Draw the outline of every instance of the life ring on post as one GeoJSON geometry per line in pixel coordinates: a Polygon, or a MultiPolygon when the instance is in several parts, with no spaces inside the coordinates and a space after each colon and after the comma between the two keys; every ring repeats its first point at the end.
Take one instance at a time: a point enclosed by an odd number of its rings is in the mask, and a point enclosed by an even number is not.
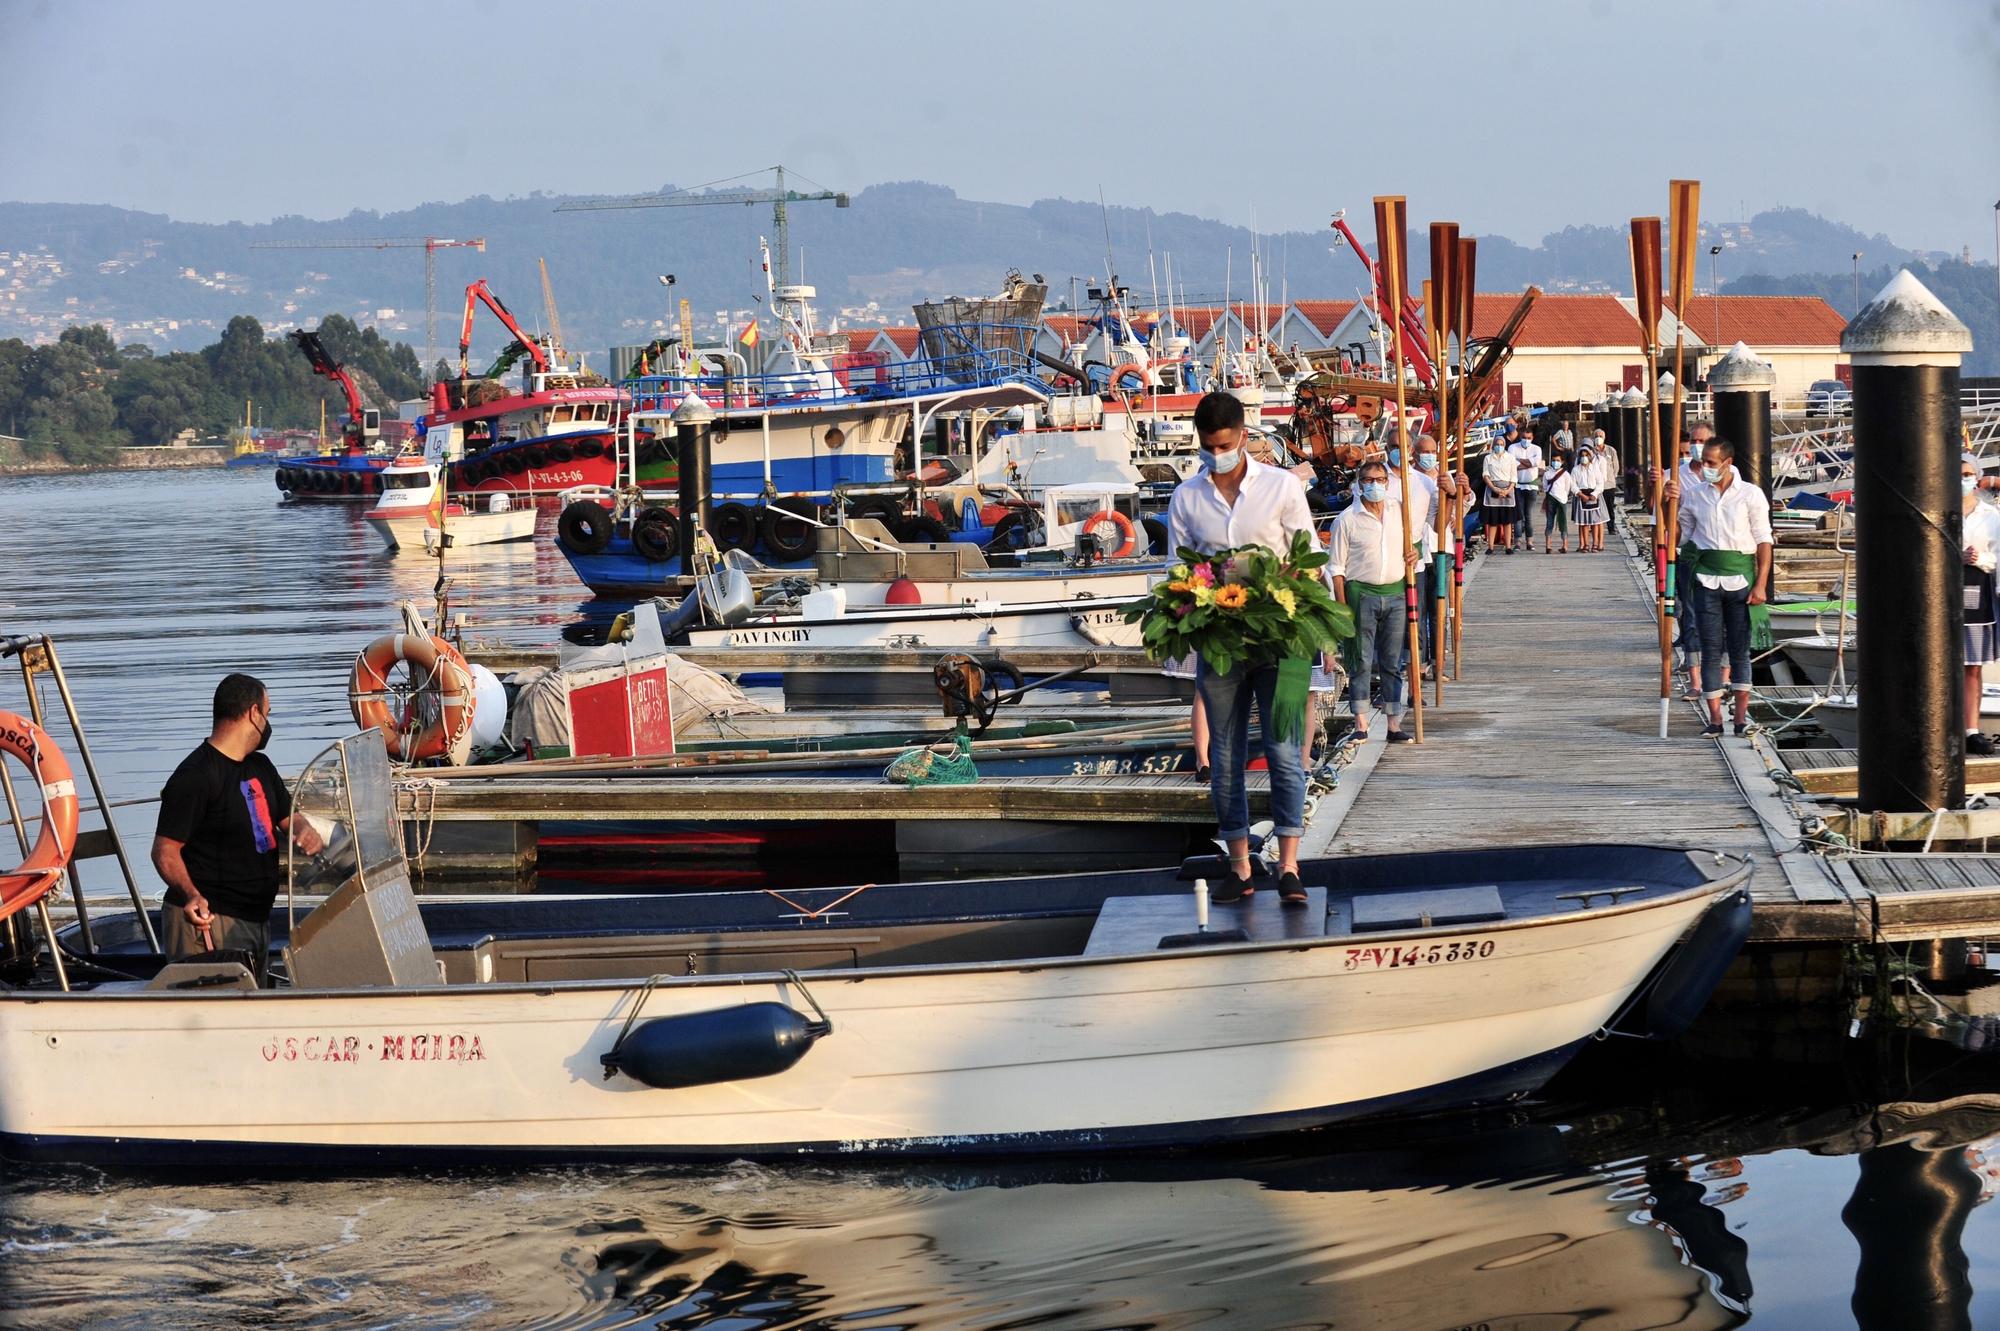
{"type": "Polygon", "coordinates": [[[26,766],[44,801],[40,832],[26,859],[14,870],[0,872],[0,920],[39,902],[57,886],[76,846],[81,806],[68,762],[46,733],[29,718],[0,710],[0,751],[12,755],[26,766]]]}
{"type": "Polygon", "coordinates": [[[1089,517],[1083,524],[1083,530],[1089,534],[1096,535],[1101,526],[1109,525],[1117,532],[1118,545],[1108,552],[1109,557],[1118,558],[1131,555],[1137,547],[1136,529],[1130,518],[1115,509],[1105,509],[1089,517]]]}
{"type": "Polygon", "coordinates": [[[349,680],[349,702],[355,724],[382,732],[390,757],[407,764],[449,754],[470,728],[474,709],[473,683],[468,664],[456,648],[440,638],[391,633],[372,641],[357,657],[349,680]],[[406,664],[416,685],[406,712],[399,720],[391,708],[388,676],[398,663],[406,664]],[[426,693],[436,700],[435,716],[425,719],[415,700],[426,693]]]}

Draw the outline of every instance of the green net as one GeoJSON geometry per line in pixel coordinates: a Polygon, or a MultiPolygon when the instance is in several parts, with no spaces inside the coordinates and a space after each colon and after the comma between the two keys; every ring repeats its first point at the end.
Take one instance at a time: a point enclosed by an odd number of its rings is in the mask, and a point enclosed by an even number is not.
{"type": "Polygon", "coordinates": [[[928,747],[910,749],[899,755],[886,767],[884,775],[888,781],[913,786],[973,784],[979,777],[973,760],[970,739],[965,733],[956,736],[953,753],[942,754],[928,747]]]}

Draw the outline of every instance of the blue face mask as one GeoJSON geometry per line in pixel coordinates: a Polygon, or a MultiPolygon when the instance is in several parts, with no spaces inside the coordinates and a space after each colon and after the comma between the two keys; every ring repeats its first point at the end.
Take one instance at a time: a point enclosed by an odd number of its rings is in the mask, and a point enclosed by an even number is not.
{"type": "Polygon", "coordinates": [[[1437,463],[1436,454],[1420,453],[1417,459],[1420,469],[1428,472],[1436,469],[1437,463]]]}
{"type": "Polygon", "coordinates": [[[1399,446],[1390,446],[1387,451],[1387,462],[1392,467],[1400,466],[1401,461],[1401,452],[1399,446]]]}
{"type": "Polygon", "coordinates": [[[1235,470],[1242,462],[1242,451],[1240,448],[1214,452],[1204,450],[1200,454],[1201,464],[1206,471],[1212,474],[1226,474],[1235,470]]]}
{"type": "Polygon", "coordinates": [[[1721,468],[1704,465],[1701,470],[1704,481],[1710,484],[1715,484],[1721,481],[1724,473],[1721,468]]]}
{"type": "Polygon", "coordinates": [[[1364,501],[1372,503],[1382,502],[1386,497],[1386,486],[1385,482],[1364,482],[1361,487],[1361,496],[1364,501]]]}

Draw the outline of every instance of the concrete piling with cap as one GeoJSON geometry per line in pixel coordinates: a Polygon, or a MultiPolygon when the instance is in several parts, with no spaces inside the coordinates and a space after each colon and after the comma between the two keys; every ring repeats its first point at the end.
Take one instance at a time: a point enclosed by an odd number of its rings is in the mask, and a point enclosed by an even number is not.
{"type": "Polygon", "coordinates": [[[1965,800],[1963,697],[1963,580],[1959,394],[1960,362],[1973,345],[1968,328],[1906,269],[1891,280],[1845,329],[1840,346],[1853,363],[1853,432],[1855,471],[1859,802],[1863,811],[1906,812],[1959,808],[1965,800]]]}
{"type": "Polygon", "coordinates": [[[1718,436],[1734,446],[1736,466],[1742,478],[1761,489],[1769,499],[1774,487],[1773,462],[1771,447],[1771,400],[1776,378],[1773,366],[1755,357],[1745,343],[1739,341],[1708,371],[1708,384],[1714,396],[1715,429],[1718,436]]]}

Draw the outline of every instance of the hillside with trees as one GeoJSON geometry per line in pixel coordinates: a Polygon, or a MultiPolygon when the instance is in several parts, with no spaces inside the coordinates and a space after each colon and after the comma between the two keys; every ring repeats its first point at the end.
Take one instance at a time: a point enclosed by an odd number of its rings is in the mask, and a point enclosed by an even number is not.
{"type": "Polygon", "coordinates": [[[1916,261],[1903,265],[1878,264],[1860,271],[1858,282],[1853,271],[1787,275],[1751,275],[1723,284],[1724,293],[1744,295],[1807,295],[1820,297],[1850,320],[1861,305],[1869,301],[1905,265],[1973,332],[1974,350],[1966,359],[1961,373],[1967,376],[2000,376],[2000,289],[1993,266],[1951,259],[1933,264],[1916,261]]]}
{"type": "MultiPolygon", "coordinates": [[[[119,446],[164,444],[186,429],[217,436],[241,423],[246,401],[253,403],[258,425],[274,428],[315,428],[324,402],[330,423],[346,410],[339,386],[313,375],[303,355],[285,339],[268,337],[257,319],[241,314],[229,320],[220,340],[198,350],[158,354],[140,342],[118,347],[102,325],[71,326],[52,344],[33,346],[19,339],[0,340],[0,433],[22,438],[29,457],[56,456],[69,463],[105,461],[119,446]]],[[[334,359],[346,363],[367,403],[389,409],[398,400],[420,395],[424,382],[416,354],[408,344],[387,342],[373,327],[362,329],[344,315],[332,314],[319,323],[321,339],[334,359]]]]}

